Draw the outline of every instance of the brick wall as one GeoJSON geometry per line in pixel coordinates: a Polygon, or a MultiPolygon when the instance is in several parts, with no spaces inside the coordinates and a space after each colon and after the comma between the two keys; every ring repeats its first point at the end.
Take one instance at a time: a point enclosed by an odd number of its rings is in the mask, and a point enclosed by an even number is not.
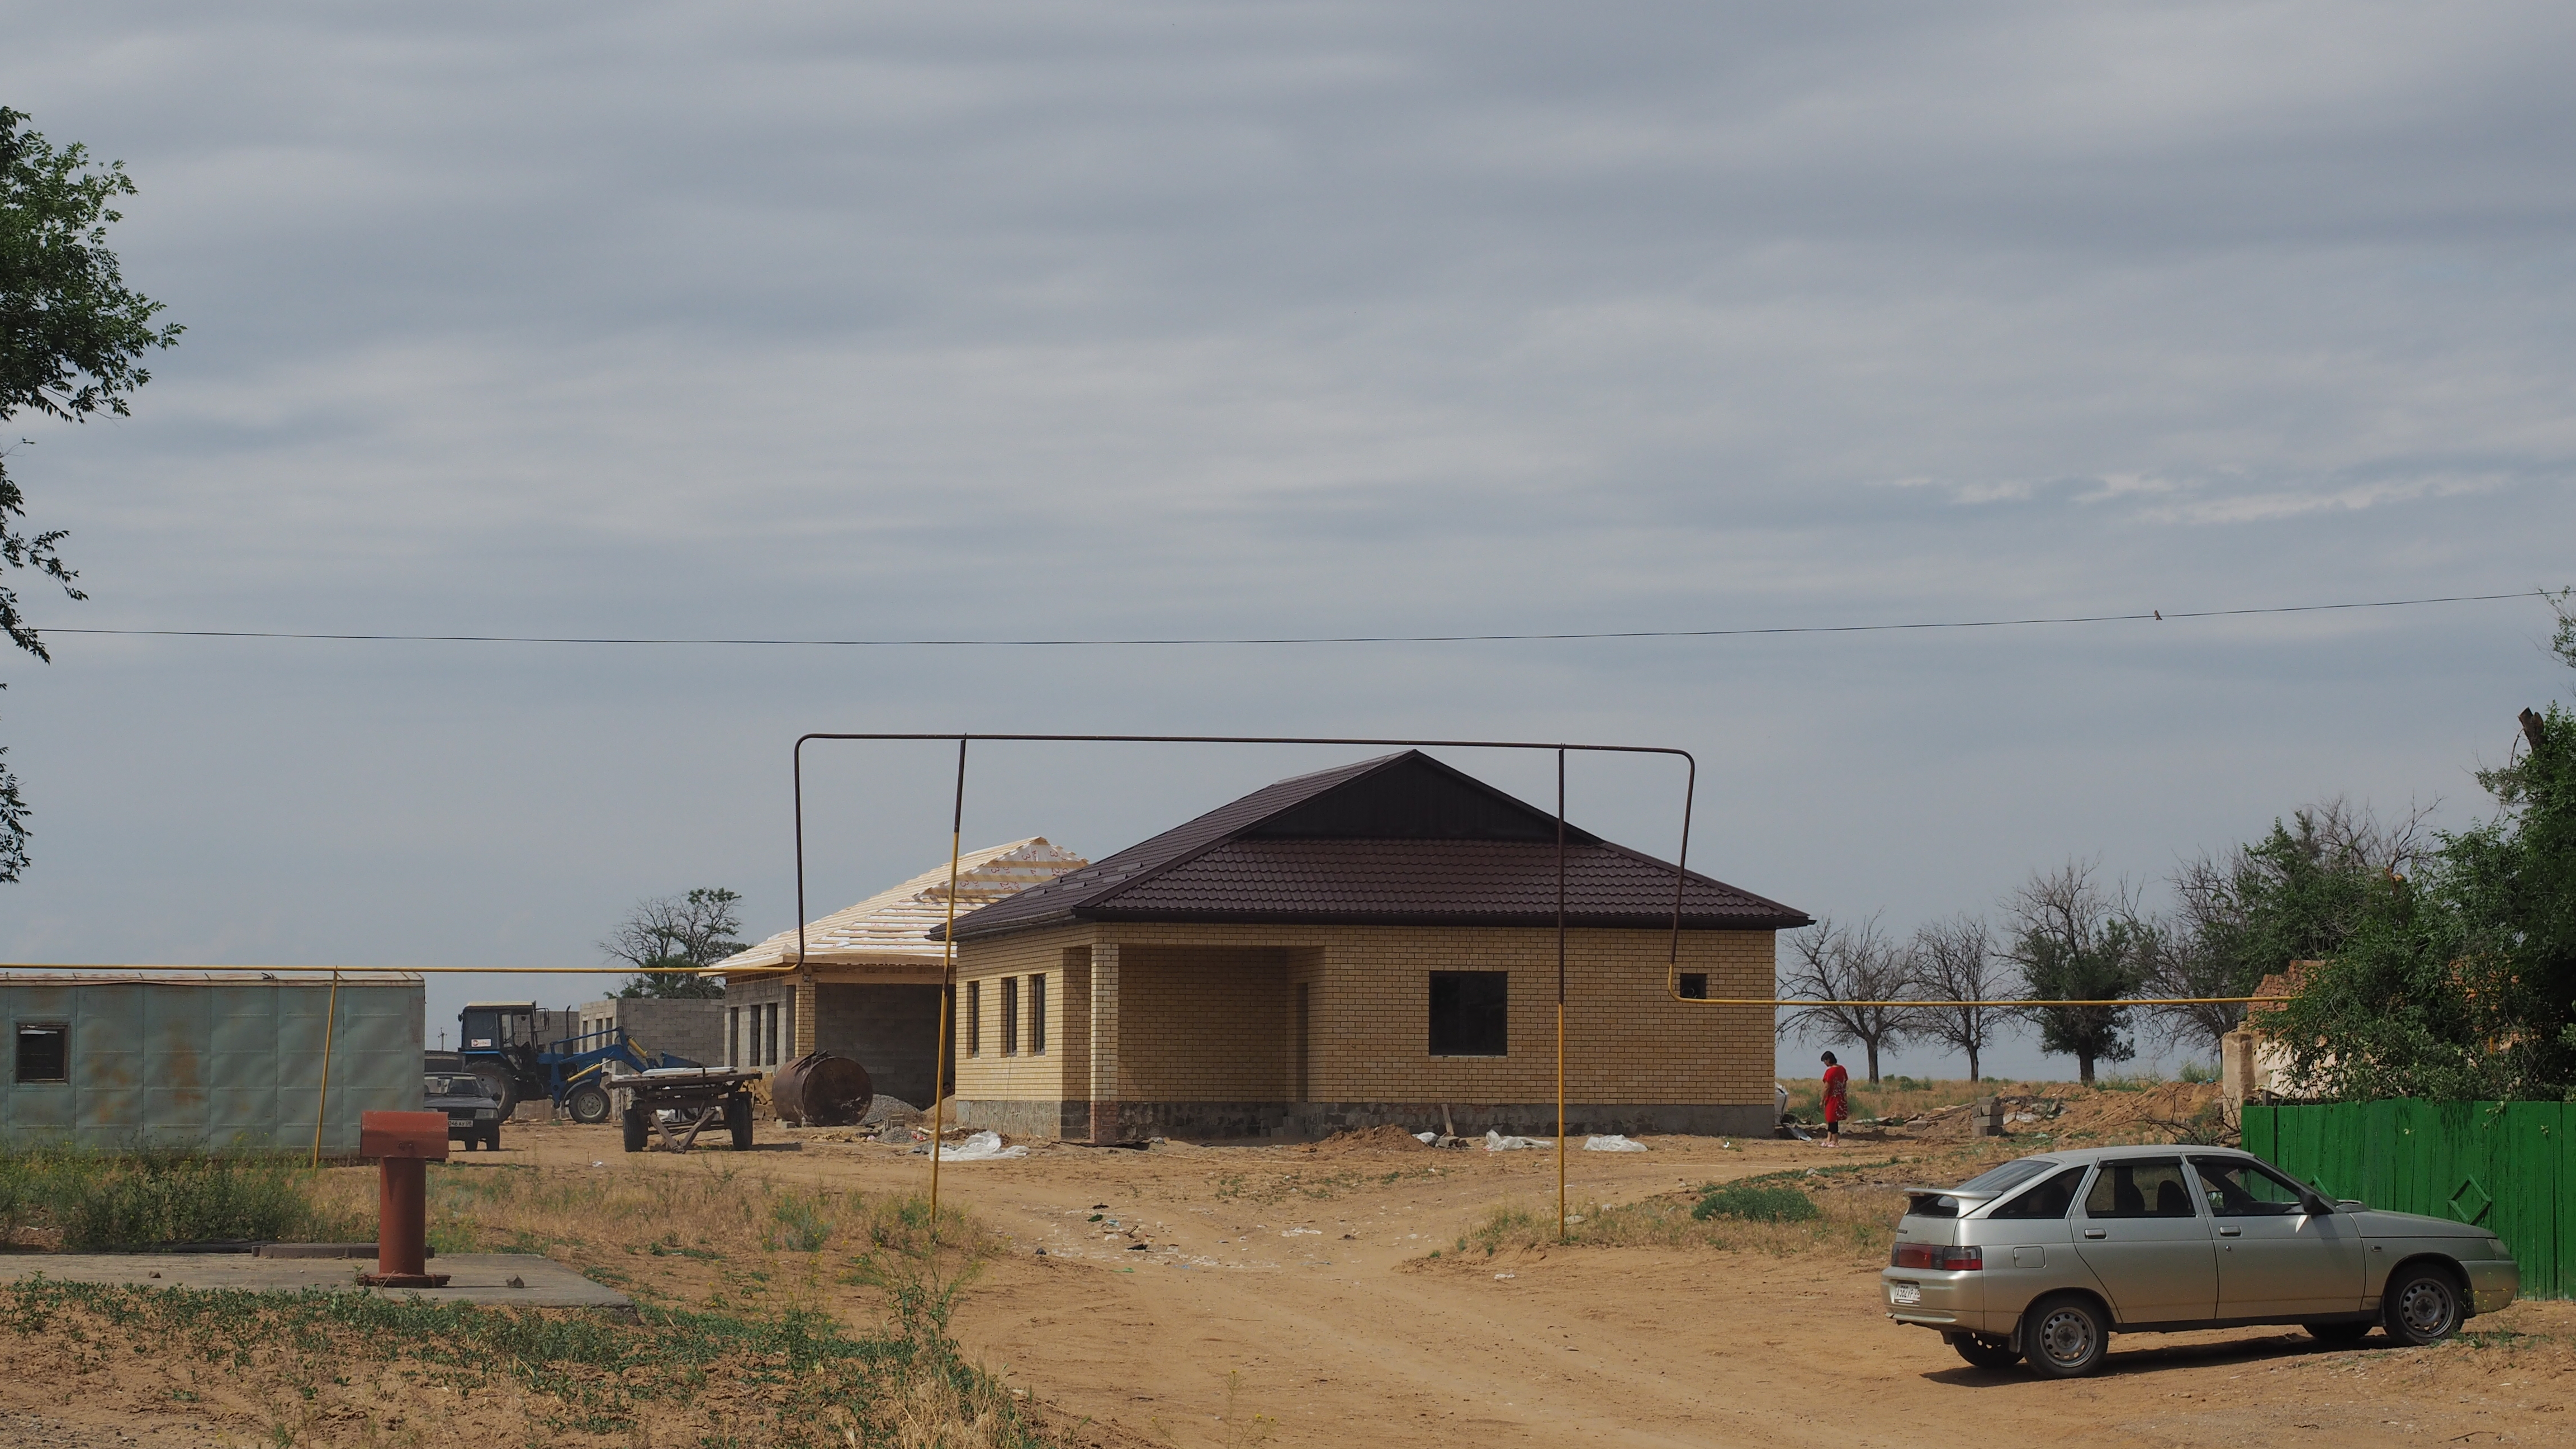
{"type": "Polygon", "coordinates": [[[710,1066],[723,1062],[723,1000],[612,998],[580,1004],[577,1008],[580,1032],[586,1035],[619,1025],[652,1057],[668,1052],[710,1066]]]}
{"type": "MultiPolygon", "coordinates": [[[[1148,1121],[1182,1127],[1190,1103],[1227,1130],[1286,1130],[1308,1117],[1341,1125],[1414,1118],[1445,1103],[1461,1127],[1524,1121],[1555,1094],[1555,934],[1551,929],[1185,926],[1106,923],[960,944],[959,982],[982,981],[983,1053],[960,1061],[958,1097],[995,1123],[1058,1120],[1072,1134],[1095,1102],[1115,1120],[1093,1130],[1128,1135],[1148,1121]],[[1429,974],[1435,970],[1508,972],[1508,1052],[1495,1058],[1431,1057],[1427,1046],[1429,974]],[[1047,974],[1051,1025],[1046,1055],[1000,1056],[1000,977],[1047,974]]],[[[1627,1121],[1661,1130],[1760,1130],[1771,1113],[1773,1034],[1769,1008],[1686,1005],[1665,992],[1667,934],[1654,931],[1574,931],[1568,934],[1567,1097],[1603,1127],[1627,1121]]],[[[1679,970],[1707,974],[1710,996],[1766,998],[1775,992],[1772,932],[1683,932],[1679,970]]]]}
{"type": "Polygon", "coordinates": [[[869,1070],[876,1091],[923,1108],[930,1104],[934,1054],[940,1049],[932,1034],[939,1015],[937,985],[835,983],[826,981],[815,985],[815,1047],[856,1061],[869,1070]]]}

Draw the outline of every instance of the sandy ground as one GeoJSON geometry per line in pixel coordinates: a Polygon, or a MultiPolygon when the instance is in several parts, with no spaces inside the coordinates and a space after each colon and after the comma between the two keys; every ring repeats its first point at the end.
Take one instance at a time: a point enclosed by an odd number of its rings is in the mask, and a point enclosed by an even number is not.
{"type": "MultiPolygon", "coordinates": [[[[1931,1333],[1888,1323],[1877,1302],[1876,1263],[1833,1249],[1785,1255],[1637,1248],[1457,1255],[1458,1234],[1499,1201],[1544,1207],[1554,1196],[1554,1162],[1544,1154],[1172,1144],[1146,1152],[1041,1145],[1025,1160],[950,1164],[941,1174],[942,1199],[969,1207],[1012,1244],[974,1286],[955,1323],[968,1349],[1062,1415],[1070,1443],[1104,1445],[1535,1444],[2126,1445],[2576,1444],[2576,1304],[2526,1304],[2472,1325],[2484,1340],[2423,1349],[2322,1350],[2297,1331],[2255,1330],[2118,1339],[2106,1374],[2070,1384],[1967,1368],[1931,1333]]],[[[460,1166],[533,1162],[585,1171],[754,1172],[785,1182],[876,1193],[927,1187],[928,1162],[895,1149],[763,1124],[761,1151],[626,1157],[607,1128],[521,1127],[504,1153],[461,1158],[460,1166]]],[[[1614,1202],[1788,1166],[1890,1161],[1924,1149],[1901,1143],[1844,1149],[1667,1137],[1641,1155],[1570,1153],[1569,1200],[1614,1202]]],[[[173,1441],[138,1419],[113,1438],[1,1388],[0,1445],[173,1441]]],[[[623,1258],[638,1294],[688,1302],[720,1288],[724,1268],[687,1257],[623,1258]]]]}
{"type": "MultiPolygon", "coordinates": [[[[2102,1445],[2576,1443],[2576,1304],[2527,1304],[2473,1326],[2548,1336],[2539,1345],[2326,1351],[2294,1329],[2120,1338],[2104,1376],[2069,1384],[1968,1368],[1932,1333],[1889,1323],[1876,1296],[1879,1262],[1828,1251],[1785,1257],[1662,1249],[1581,1249],[1460,1259],[1457,1235],[1498,1201],[1547,1207],[1556,1186],[1550,1154],[1171,1144],[1146,1152],[1038,1145],[1030,1159],[944,1166],[941,1196],[971,1208],[1019,1249],[990,1267],[956,1320],[967,1347],[1063,1413],[1104,1427],[1096,1442],[1456,1444],[1838,1444],[2102,1445]]],[[[1919,1150],[1661,1138],[1645,1154],[1568,1153],[1570,1203],[1630,1201],[1681,1186],[1798,1166],[1897,1161],[1919,1150]]],[[[878,1191],[926,1187],[928,1163],[891,1148],[798,1132],[796,1149],[736,1158],[785,1179],[878,1191]]],[[[529,1157],[573,1164],[613,1143],[605,1132],[565,1127],[522,1133],[529,1157]]],[[[645,1170],[698,1170],[684,1160],[648,1153],[645,1170]]]]}

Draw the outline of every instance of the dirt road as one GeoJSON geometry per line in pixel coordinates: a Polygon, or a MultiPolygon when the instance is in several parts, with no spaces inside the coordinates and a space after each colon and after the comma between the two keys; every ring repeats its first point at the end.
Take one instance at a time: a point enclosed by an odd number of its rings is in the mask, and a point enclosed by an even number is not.
{"type": "MultiPolygon", "coordinates": [[[[1877,1303],[1877,1261],[1829,1248],[1788,1255],[1637,1248],[1458,1254],[1459,1233],[1496,1203],[1552,1206],[1553,1164],[1543,1154],[1170,1145],[1146,1153],[1040,1145],[1028,1159],[947,1165],[942,1197],[971,1208],[1015,1245],[978,1283],[956,1319],[962,1341],[1013,1382],[1098,1432],[1080,1437],[1105,1444],[1565,1444],[2094,1445],[2576,1443],[2576,1305],[2526,1304],[2472,1327],[2532,1336],[2510,1344],[2323,1351],[2296,1331],[2252,1330],[2117,1340],[2108,1373],[2076,1384],[1968,1369],[1931,1333],[1890,1324],[1877,1303]]],[[[1647,1154],[1572,1153],[1570,1200],[1612,1202],[1788,1166],[1890,1158],[1788,1144],[1656,1138],[1647,1154]]],[[[725,1163],[790,1182],[880,1192],[925,1186],[927,1162],[890,1148],[762,1127],[775,1146],[725,1163]]],[[[565,1127],[525,1130],[505,1158],[645,1171],[703,1171],[721,1155],[619,1158],[606,1131],[565,1127]]],[[[692,1267],[676,1258],[663,1270],[680,1289],[692,1267]]]]}

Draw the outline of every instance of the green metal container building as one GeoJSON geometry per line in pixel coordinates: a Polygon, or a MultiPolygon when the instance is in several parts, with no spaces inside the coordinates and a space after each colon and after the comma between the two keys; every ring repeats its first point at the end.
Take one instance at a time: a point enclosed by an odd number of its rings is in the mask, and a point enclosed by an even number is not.
{"type": "Polygon", "coordinates": [[[15,1149],[57,1144],[104,1151],[159,1148],[310,1153],[317,1143],[324,1158],[351,1159],[357,1155],[362,1111],[421,1109],[424,988],[419,975],[393,972],[343,972],[338,979],[203,972],[0,973],[11,1062],[0,1084],[0,1145],[15,1149]]]}

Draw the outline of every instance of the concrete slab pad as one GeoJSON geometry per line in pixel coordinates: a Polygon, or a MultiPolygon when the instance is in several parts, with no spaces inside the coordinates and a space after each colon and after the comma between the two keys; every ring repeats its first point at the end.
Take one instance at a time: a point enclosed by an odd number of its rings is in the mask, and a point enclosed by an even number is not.
{"type": "Polygon", "coordinates": [[[0,1282],[41,1276],[60,1281],[127,1284],[132,1286],[291,1292],[306,1289],[407,1295],[426,1300],[526,1306],[632,1308],[628,1297],[544,1256],[525,1254],[450,1254],[431,1260],[430,1271],[451,1275],[449,1285],[438,1289],[362,1289],[355,1281],[357,1274],[374,1270],[373,1260],[280,1259],[241,1254],[32,1254],[0,1256],[0,1282]],[[509,1286],[514,1277],[524,1286],[509,1286]]]}

